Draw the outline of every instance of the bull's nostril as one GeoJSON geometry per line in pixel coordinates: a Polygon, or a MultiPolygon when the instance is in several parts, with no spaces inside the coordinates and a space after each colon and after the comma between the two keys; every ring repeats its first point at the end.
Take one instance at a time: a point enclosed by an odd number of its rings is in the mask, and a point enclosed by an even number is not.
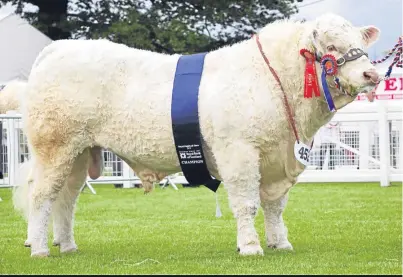
{"type": "Polygon", "coordinates": [[[363,72],[363,78],[364,76],[365,80],[370,81],[375,83],[379,82],[379,79],[380,77],[376,70],[368,70],[363,72]]]}
{"type": "Polygon", "coordinates": [[[370,80],[371,78],[371,74],[368,72],[364,72],[363,75],[365,79],[370,80]]]}

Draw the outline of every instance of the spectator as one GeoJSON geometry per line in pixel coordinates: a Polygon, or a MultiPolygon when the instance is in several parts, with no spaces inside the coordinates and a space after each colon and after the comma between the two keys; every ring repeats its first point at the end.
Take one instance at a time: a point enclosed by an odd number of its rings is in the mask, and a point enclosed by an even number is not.
{"type": "Polygon", "coordinates": [[[319,163],[319,169],[322,170],[325,159],[325,154],[326,156],[327,149],[329,149],[329,161],[328,168],[332,171],[335,167],[335,152],[336,144],[330,141],[328,138],[329,137],[336,139],[339,137],[338,134],[338,122],[334,123],[329,123],[321,128],[318,133],[319,135],[321,146],[320,144],[319,163]]]}

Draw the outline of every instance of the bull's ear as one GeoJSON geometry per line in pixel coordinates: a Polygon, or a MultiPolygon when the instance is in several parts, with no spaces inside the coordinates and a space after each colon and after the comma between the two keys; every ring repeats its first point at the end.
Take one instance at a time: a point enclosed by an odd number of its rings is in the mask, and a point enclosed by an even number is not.
{"type": "Polygon", "coordinates": [[[369,26],[365,26],[360,28],[360,31],[361,33],[366,46],[368,47],[374,43],[378,40],[380,34],[380,30],[376,27],[371,25],[369,26]]]}

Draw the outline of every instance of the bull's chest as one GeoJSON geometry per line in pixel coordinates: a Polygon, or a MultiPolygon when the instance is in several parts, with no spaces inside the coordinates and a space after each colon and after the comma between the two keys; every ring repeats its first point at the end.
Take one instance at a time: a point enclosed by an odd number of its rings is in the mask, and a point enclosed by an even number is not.
{"type": "Polygon", "coordinates": [[[296,181],[298,176],[304,171],[305,166],[298,161],[297,160],[294,154],[294,146],[295,140],[289,139],[277,144],[268,145],[264,145],[261,149],[260,166],[261,184],[265,184],[268,185],[273,183],[282,182],[288,182],[293,185],[296,181]]]}

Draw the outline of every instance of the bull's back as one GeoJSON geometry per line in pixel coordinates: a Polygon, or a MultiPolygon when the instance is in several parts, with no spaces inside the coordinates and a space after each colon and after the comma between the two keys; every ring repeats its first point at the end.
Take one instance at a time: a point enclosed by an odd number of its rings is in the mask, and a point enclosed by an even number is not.
{"type": "MultiPolygon", "coordinates": [[[[130,160],[132,156],[144,156],[159,151],[165,152],[170,146],[174,150],[170,120],[170,104],[174,74],[178,57],[159,54],[130,48],[126,46],[102,40],[94,41],[86,41],[73,40],[55,42],[48,46],[38,58],[31,72],[25,110],[28,115],[29,124],[37,130],[46,126],[48,130],[52,129],[51,125],[64,125],[65,133],[81,134],[92,143],[109,148],[120,154],[125,154],[130,160]],[[74,127],[74,131],[68,129],[74,127]]],[[[58,136],[68,140],[67,135],[59,132],[58,136]]]]}
{"type": "Polygon", "coordinates": [[[141,97],[147,97],[146,92],[159,89],[159,83],[171,81],[175,69],[176,57],[153,53],[147,51],[130,48],[124,45],[114,43],[104,40],[65,40],[52,43],[42,51],[33,67],[30,78],[30,86],[34,92],[34,98],[39,101],[43,98],[51,98],[66,103],[74,99],[86,100],[86,107],[98,107],[103,104],[112,109],[116,103],[136,105],[126,101],[135,101],[141,97]]]}

